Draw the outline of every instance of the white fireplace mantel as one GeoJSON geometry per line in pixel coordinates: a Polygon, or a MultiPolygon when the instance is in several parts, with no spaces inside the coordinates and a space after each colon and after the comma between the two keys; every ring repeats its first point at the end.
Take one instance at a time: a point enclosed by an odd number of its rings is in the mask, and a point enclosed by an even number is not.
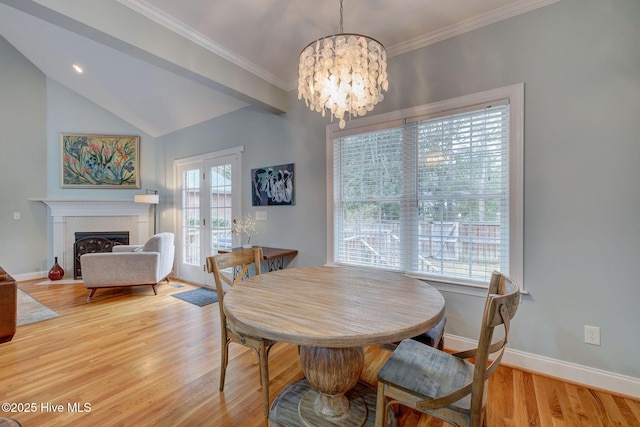
{"type": "Polygon", "coordinates": [[[132,200],[92,200],[70,199],[41,199],[31,198],[30,201],[39,201],[47,205],[50,209],[52,217],[58,217],[79,216],[83,217],[94,216],[126,216],[149,215],[149,204],[136,203],[132,200]]]}
{"type": "Polygon", "coordinates": [[[88,222],[100,220],[101,227],[105,227],[105,221],[109,224],[109,218],[113,219],[114,224],[120,224],[109,230],[102,231],[114,231],[116,227],[121,232],[123,219],[129,226],[133,244],[146,241],[149,235],[150,204],[136,203],[132,200],[99,200],[75,199],[29,198],[28,201],[36,201],[44,203],[49,207],[52,220],[52,248],[51,261],[56,256],[66,272],[71,272],[73,253],[72,243],[69,236],[73,231],[98,231],[96,230],[72,230],[71,222],[77,222],[71,217],[87,218],[88,222]],[[119,220],[114,217],[130,217],[119,220]]]}

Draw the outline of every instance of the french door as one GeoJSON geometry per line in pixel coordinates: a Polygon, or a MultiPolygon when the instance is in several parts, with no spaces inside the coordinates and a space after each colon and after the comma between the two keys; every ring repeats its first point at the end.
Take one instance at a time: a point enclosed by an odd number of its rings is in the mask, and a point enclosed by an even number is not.
{"type": "Polygon", "coordinates": [[[239,217],[241,212],[240,177],[240,159],[242,147],[234,149],[176,161],[175,166],[177,183],[175,199],[180,208],[177,214],[177,274],[179,278],[192,282],[215,287],[212,275],[206,272],[206,257],[217,253],[217,249],[229,249],[234,246],[234,236],[231,232],[233,217],[239,217]]]}

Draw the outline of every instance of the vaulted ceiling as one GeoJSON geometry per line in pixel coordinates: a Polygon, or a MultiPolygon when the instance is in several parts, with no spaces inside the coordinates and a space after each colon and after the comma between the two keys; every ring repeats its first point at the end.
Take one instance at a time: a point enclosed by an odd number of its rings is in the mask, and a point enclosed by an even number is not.
{"type": "MultiPolygon", "coordinates": [[[[323,36],[339,32],[339,0],[0,0],[0,34],[47,76],[85,97],[152,136],[160,136],[253,104],[277,114],[287,111],[287,91],[297,90],[298,54],[307,44],[323,36]],[[81,76],[71,69],[72,64],[82,65],[84,72],[81,76]]],[[[370,35],[384,44],[390,57],[553,3],[558,0],[344,0],[344,32],[370,35]]]]}

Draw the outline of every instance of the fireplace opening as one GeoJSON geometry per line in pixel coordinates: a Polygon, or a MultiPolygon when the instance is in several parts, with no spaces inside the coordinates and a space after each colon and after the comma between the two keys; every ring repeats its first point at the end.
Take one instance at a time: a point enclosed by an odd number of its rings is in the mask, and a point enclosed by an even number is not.
{"type": "Polygon", "coordinates": [[[80,256],[86,253],[90,253],[111,252],[114,245],[129,245],[129,231],[114,231],[112,232],[75,232],[74,255],[74,279],[82,279],[80,256]]]}

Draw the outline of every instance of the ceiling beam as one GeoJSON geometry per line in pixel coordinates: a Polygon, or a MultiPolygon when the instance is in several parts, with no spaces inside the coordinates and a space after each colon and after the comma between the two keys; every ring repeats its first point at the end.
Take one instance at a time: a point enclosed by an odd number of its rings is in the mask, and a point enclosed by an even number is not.
{"type": "Polygon", "coordinates": [[[227,95],[276,114],[287,112],[287,95],[285,91],[238,66],[224,58],[153,21],[114,0],[0,0],[0,2],[55,25],[130,55],[134,57],[212,88],[227,95]]]}

